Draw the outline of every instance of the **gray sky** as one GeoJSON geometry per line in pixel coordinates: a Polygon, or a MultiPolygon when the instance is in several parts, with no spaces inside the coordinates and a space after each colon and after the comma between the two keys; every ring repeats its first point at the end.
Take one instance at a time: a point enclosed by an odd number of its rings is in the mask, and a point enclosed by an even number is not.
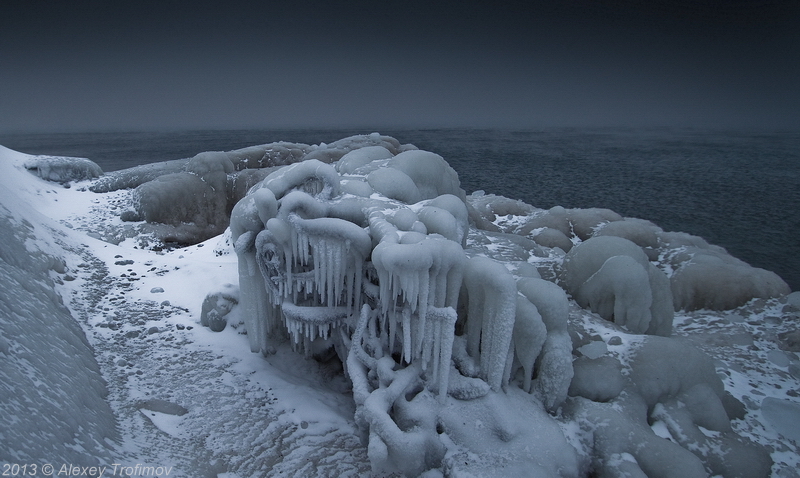
{"type": "Polygon", "coordinates": [[[422,127],[673,126],[799,129],[800,119],[800,0],[662,0],[482,2],[455,1],[271,2],[181,2],[167,1],[61,2],[16,0],[0,2],[0,132],[210,128],[354,127],[422,127]]]}

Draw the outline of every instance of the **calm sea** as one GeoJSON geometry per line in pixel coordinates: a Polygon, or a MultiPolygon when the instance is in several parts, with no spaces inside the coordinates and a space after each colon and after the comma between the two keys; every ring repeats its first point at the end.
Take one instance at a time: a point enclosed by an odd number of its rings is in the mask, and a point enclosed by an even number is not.
{"type": "MultiPolygon", "coordinates": [[[[683,231],[703,237],[751,264],[777,272],[797,291],[800,286],[800,133],[728,132],[688,130],[616,130],[559,129],[532,131],[431,129],[427,130],[380,130],[399,140],[442,155],[459,174],[464,189],[469,192],[479,189],[524,201],[544,209],[558,204],[568,208],[602,207],[611,209],[623,215],[649,219],[666,230],[683,231]]],[[[27,153],[89,157],[107,171],[158,161],[190,157],[201,151],[234,149],[278,140],[316,144],[371,131],[341,130],[262,130],[38,134],[0,135],[0,144],[27,153]]]]}

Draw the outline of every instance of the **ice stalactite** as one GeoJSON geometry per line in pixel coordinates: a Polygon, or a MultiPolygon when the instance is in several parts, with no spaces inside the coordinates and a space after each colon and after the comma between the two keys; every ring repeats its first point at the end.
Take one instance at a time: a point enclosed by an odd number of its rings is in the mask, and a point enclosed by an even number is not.
{"type": "Polygon", "coordinates": [[[241,293],[240,306],[247,331],[250,348],[254,352],[266,352],[268,348],[268,337],[276,327],[274,304],[269,299],[267,292],[268,286],[256,260],[256,245],[258,234],[264,228],[265,220],[277,212],[277,202],[272,192],[265,189],[248,196],[237,203],[231,214],[231,236],[238,259],[239,283],[241,293]]]}
{"type": "Polygon", "coordinates": [[[468,293],[467,342],[467,351],[473,358],[479,358],[481,374],[495,392],[507,383],[506,368],[510,366],[508,362],[515,319],[517,292],[516,283],[503,265],[485,257],[478,256],[470,259],[466,266],[464,284],[468,293]]]}

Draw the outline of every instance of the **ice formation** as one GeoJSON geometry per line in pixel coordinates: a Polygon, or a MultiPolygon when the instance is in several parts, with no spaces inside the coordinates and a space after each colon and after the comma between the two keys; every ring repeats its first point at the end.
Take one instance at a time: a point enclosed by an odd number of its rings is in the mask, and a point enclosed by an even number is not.
{"type": "MultiPolygon", "coordinates": [[[[127,220],[163,222],[173,229],[168,235],[194,241],[230,224],[230,239],[238,259],[239,285],[219,285],[205,297],[198,320],[214,330],[244,322],[251,351],[271,355],[283,344],[321,360],[338,357],[352,386],[355,416],[374,473],[414,476],[531,476],[768,477],[773,462],[765,448],[739,435],[730,420],[742,418],[746,407],[725,390],[710,357],[670,334],[675,309],[729,308],[755,298],[778,296],[789,290],[777,276],[750,267],[694,236],[666,232],[646,221],[623,217],[607,209],[539,209],[519,201],[478,192],[466,196],[455,173],[440,156],[374,133],[319,146],[277,143],[228,152],[207,152],[192,158],[105,175],[93,183],[92,190],[131,189],[136,202],[127,220]],[[737,280],[716,280],[727,273],[737,280]]],[[[3,367],[4,384],[28,380],[57,383],[51,390],[30,383],[44,435],[11,437],[39,450],[58,444],[52,456],[75,464],[112,455],[115,427],[91,353],[57,297],[46,291],[48,270],[63,266],[57,257],[33,252],[27,221],[5,214],[0,262],[5,281],[40,298],[41,311],[28,310],[10,296],[0,304],[10,311],[0,334],[0,355],[14,360],[14,367],[3,367]],[[84,391],[73,400],[92,404],[79,422],[51,407],[76,388],[84,391]],[[51,344],[49,356],[24,354],[29,339],[51,344]],[[50,366],[50,355],[71,365],[50,366]]],[[[775,423],[797,416],[794,404],[764,399],[763,415],[775,423]]],[[[83,162],[67,161],[63,175],[45,175],[52,181],[82,177],[83,162]]],[[[19,416],[25,404],[7,388],[3,409],[19,416]]],[[[774,427],[792,437],[791,427],[783,423],[774,427]]]]}
{"type": "Polygon", "coordinates": [[[78,181],[97,178],[103,175],[102,169],[94,162],[86,158],[63,157],[57,156],[31,156],[24,162],[24,167],[44,180],[62,183],[68,183],[74,181],[78,181]]]}
{"type": "Polygon", "coordinates": [[[135,222],[144,220],[156,226],[150,228],[161,241],[185,244],[196,243],[222,233],[228,226],[232,209],[253,185],[261,181],[277,167],[312,159],[325,163],[336,161],[350,151],[366,147],[381,148],[393,155],[400,152],[400,145],[395,138],[374,134],[349,137],[330,144],[311,145],[296,143],[276,142],[229,151],[202,152],[190,158],[140,166],[104,175],[89,188],[94,192],[106,192],[124,189],[133,189],[133,207],[122,216],[123,220],[135,222]]]}
{"type": "Polygon", "coordinates": [[[562,280],[566,289],[581,306],[591,309],[605,319],[616,322],[632,332],[669,336],[672,328],[673,308],[669,281],[666,276],[653,265],[639,246],[629,240],[615,236],[595,236],[571,249],[564,259],[562,280]]]}
{"type": "Polygon", "coordinates": [[[591,443],[594,466],[600,476],[619,476],[621,464],[629,476],[668,477],[704,477],[710,474],[728,477],[742,477],[769,476],[772,461],[765,449],[737,435],[731,427],[730,420],[739,417],[742,406],[725,391],[710,359],[699,351],[679,340],[655,336],[644,339],[635,349],[624,368],[618,360],[607,357],[576,361],[576,378],[570,390],[572,397],[565,407],[565,413],[583,426],[591,443]],[[668,431],[669,441],[653,434],[652,423],[662,423],[668,431]]]}
{"type": "MultiPolygon", "coordinates": [[[[670,339],[674,310],[669,268],[657,268],[657,260],[671,249],[660,229],[646,221],[623,218],[607,209],[541,211],[520,202],[482,194],[464,195],[455,173],[439,155],[406,147],[388,149],[378,144],[348,151],[334,164],[308,159],[270,173],[233,207],[231,231],[239,261],[242,312],[252,351],[270,354],[281,340],[289,340],[297,350],[323,358],[326,348],[338,354],[352,383],[357,422],[368,445],[369,458],[375,471],[416,476],[434,468],[449,473],[464,468],[453,458],[474,448],[472,440],[499,436],[511,451],[526,433],[500,419],[487,430],[466,429],[450,411],[458,409],[464,418],[496,413],[487,409],[522,392],[536,416],[536,426],[546,430],[558,423],[551,414],[563,409],[577,423],[591,423],[594,442],[582,448],[548,437],[563,466],[544,475],[576,476],[588,470],[607,475],[617,469],[654,476],[698,476],[709,471],[729,473],[724,463],[730,453],[740,453],[753,461],[747,472],[759,477],[772,464],[761,448],[738,437],[730,430],[731,406],[705,356],[670,339]],[[570,294],[577,303],[634,334],[664,335],[643,341],[627,362],[607,355],[608,348],[573,343],[570,333],[570,294]],[[691,437],[675,445],[654,434],[642,416],[666,420],[674,433],[691,437]],[[674,475],[662,474],[665,457],[681,461],[674,475]],[[697,425],[719,432],[719,436],[700,440],[697,425]],[[688,376],[669,354],[679,357],[699,376],[688,376]],[[501,218],[524,217],[512,229],[501,218]],[[610,418],[617,424],[606,428],[596,425],[610,418]],[[681,407],[688,403],[695,409],[687,416],[681,407]],[[562,257],[555,265],[544,258],[562,257]]],[[[532,470],[542,465],[538,457],[516,457],[532,470]]]]}
{"type": "Polygon", "coordinates": [[[518,289],[517,279],[502,263],[482,256],[469,256],[464,249],[469,233],[469,210],[455,172],[436,154],[410,149],[394,154],[384,147],[370,146],[349,152],[334,166],[313,159],[300,162],[271,173],[234,207],[231,222],[232,237],[239,260],[242,314],[253,351],[268,354],[284,336],[306,354],[319,354],[327,348],[337,352],[353,384],[357,421],[367,435],[369,455],[376,470],[414,475],[442,466],[447,446],[437,417],[452,399],[473,400],[507,389],[513,370],[524,368],[524,387],[554,410],[564,401],[572,374],[567,319],[567,297],[556,285],[539,279],[518,289]],[[534,378],[535,361],[539,360],[539,378],[534,378]]]}

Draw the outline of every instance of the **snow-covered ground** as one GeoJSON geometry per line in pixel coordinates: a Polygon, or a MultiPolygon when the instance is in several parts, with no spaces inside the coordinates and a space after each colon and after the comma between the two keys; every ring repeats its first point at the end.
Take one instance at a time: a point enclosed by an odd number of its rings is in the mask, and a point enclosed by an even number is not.
{"type": "MultiPolygon", "coordinates": [[[[62,466],[74,456],[83,456],[82,466],[108,467],[103,476],[123,473],[156,476],[239,478],[269,476],[370,476],[371,470],[366,446],[353,418],[355,409],[349,382],[336,360],[324,364],[296,353],[285,343],[269,356],[251,353],[247,337],[234,319],[221,333],[200,325],[201,305],[207,294],[238,282],[237,261],[228,233],[186,248],[157,251],[141,247],[140,238],[118,216],[131,202],[129,189],[97,194],[86,189],[90,181],[73,182],[69,188],[37,178],[23,167],[29,156],[0,147],[0,200],[12,229],[28,221],[32,232],[22,240],[31,256],[46,254],[63,260],[45,274],[86,336],[108,392],[106,398],[118,430],[93,447],[77,438],[62,453],[63,438],[43,438],[20,444],[15,437],[44,430],[19,430],[41,423],[30,417],[43,412],[23,397],[40,393],[13,382],[10,368],[24,363],[19,353],[48,354],[6,328],[12,316],[4,317],[0,337],[0,358],[4,381],[1,400],[0,461],[5,472],[15,465],[38,466],[37,477],[46,463],[54,466],[52,476],[67,476],[62,466]],[[118,244],[101,240],[116,231],[118,244]]],[[[727,390],[747,407],[745,416],[732,422],[735,432],[768,448],[773,461],[773,477],[800,477],[800,343],[800,303],[796,293],[787,298],[757,299],[735,310],[677,312],[673,331],[710,355],[727,390]]],[[[637,338],[571,302],[571,326],[582,333],[585,356],[608,354],[623,360],[637,338]]],[[[36,390],[54,387],[79,399],[64,402],[74,407],[94,407],[90,392],[69,389],[82,383],[78,377],[73,384],[35,383],[36,390]]],[[[558,424],[568,440],[580,449],[581,431],[575,423],[557,415],[558,424]]],[[[464,469],[462,477],[504,472],[488,469],[496,461],[464,469]]],[[[63,423],[78,430],[87,411],[73,409],[63,423]]],[[[671,437],[666,425],[655,421],[652,430],[664,437],[671,437]]],[[[514,221],[512,215],[497,218],[505,228],[514,221]]],[[[0,256],[8,262],[5,243],[0,256]]],[[[556,258],[530,258],[546,262],[556,258]]]]}

